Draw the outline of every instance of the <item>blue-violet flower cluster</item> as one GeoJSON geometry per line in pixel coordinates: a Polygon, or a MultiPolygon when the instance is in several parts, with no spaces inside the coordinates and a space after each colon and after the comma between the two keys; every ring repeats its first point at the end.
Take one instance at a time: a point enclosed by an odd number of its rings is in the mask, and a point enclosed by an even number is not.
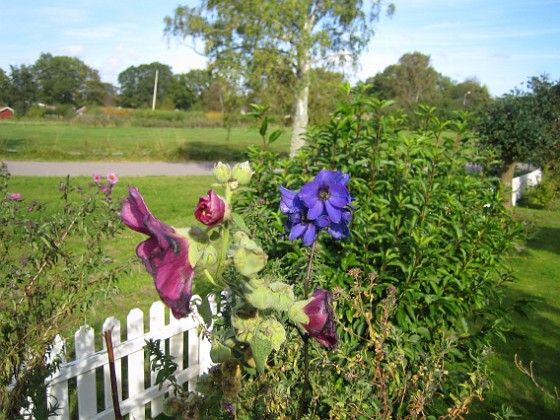
{"type": "Polygon", "coordinates": [[[314,180],[303,185],[299,192],[290,190],[280,185],[281,197],[280,210],[288,216],[285,226],[286,231],[289,232],[289,240],[301,238],[305,246],[311,246],[314,242],[319,231],[325,228],[334,239],[341,239],[347,237],[349,233],[349,224],[352,219],[352,208],[351,201],[355,200],[350,196],[347,187],[349,180],[349,175],[340,171],[321,170],[317,175],[314,180]]]}

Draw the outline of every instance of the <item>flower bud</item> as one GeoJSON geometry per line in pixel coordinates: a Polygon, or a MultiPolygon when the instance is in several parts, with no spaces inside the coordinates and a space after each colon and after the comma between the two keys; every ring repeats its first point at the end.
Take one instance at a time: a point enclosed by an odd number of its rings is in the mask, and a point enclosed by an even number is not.
{"type": "Polygon", "coordinates": [[[248,161],[241,163],[236,163],[232,170],[232,179],[237,180],[240,185],[246,185],[249,183],[254,172],[252,170],[250,165],[248,161]]]}
{"type": "Polygon", "coordinates": [[[216,180],[221,183],[225,183],[228,182],[231,176],[231,168],[229,164],[225,164],[221,162],[218,162],[218,163],[214,165],[213,172],[213,174],[216,180]]]}
{"type": "Polygon", "coordinates": [[[338,346],[338,339],[332,306],[332,294],[328,291],[321,289],[317,289],[309,299],[297,302],[292,306],[288,312],[288,317],[301,329],[305,331],[322,345],[334,349],[338,346]]]}
{"type": "Polygon", "coordinates": [[[243,232],[236,232],[234,237],[235,241],[235,249],[233,256],[234,265],[237,271],[244,276],[249,278],[254,277],[257,273],[263,269],[267,261],[267,256],[261,248],[243,232]]]}
{"type": "Polygon", "coordinates": [[[213,190],[209,190],[208,195],[199,197],[199,201],[195,211],[195,218],[200,222],[209,227],[213,227],[222,222],[225,218],[229,216],[230,210],[229,205],[217,194],[213,190]]]}

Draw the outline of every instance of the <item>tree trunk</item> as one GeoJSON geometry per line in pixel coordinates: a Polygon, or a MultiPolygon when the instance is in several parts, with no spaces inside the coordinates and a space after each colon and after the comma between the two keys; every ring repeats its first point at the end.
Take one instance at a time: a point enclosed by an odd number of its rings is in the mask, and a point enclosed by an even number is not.
{"type": "Polygon", "coordinates": [[[290,149],[290,156],[292,157],[296,155],[298,150],[305,145],[305,134],[308,123],[308,102],[310,85],[309,80],[309,75],[306,76],[307,81],[303,80],[296,94],[295,108],[294,113],[292,129],[292,135],[290,149]]]}
{"type": "MultiPolygon", "coordinates": [[[[304,146],[305,142],[305,133],[307,129],[308,121],[308,107],[309,93],[311,81],[310,75],[311,71],[311,63],[310,50],[305,41],[300,46],[298,54],[297,81],[295,97],[295,106],[292,125],[292,135],[290,149],[290,157],[295,156],[300,148],[304,146]]],[[[310,37],[311,29],[313,27],[314,17],[310,16],[304,24],[302,37],[305,39],[310,37]]]]}
{"type": "Polygon", "coordinates": [[[514,173],[517,163],[515,162],[504,162],[500,175],[500,179],[504,189],[505,194],[506,194],[504,202],[504,207],[510,208],[513,206],[512,195],[512,189],[513,177],[514,173]]]}

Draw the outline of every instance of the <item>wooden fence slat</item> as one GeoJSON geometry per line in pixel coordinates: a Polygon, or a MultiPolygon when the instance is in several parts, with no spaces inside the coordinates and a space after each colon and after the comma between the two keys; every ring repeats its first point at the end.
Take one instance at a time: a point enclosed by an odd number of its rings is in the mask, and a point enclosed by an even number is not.
{"type": "MultiPolygon", "coordinates": [[[[170,337],[169,344],[169,353],[175,358],[174,362],[178,364],[177,370],[183,370],[183,334],[178,334],[170,337]]],[[[175,325],[181,321],[177,319],[172,315],[170,315],[170,325],[175,325]]],[[[186,318],[190,320],[190,317],[186,318]]]]}
{"type": "MultiPolygon", "coordinates": [[[[88,419],[97,413],[97,401],[95,368],[77,375],[78,408],[79,406],[79,420],[88,419]]],[[[91,355],[95,352],[94,337],[94,330],[86,325],[79,328],[75,335],[75,351],[77,359],[91,355]]]]}
{"type": "MultiPolygon", "coordinates": [[[[121,341],[121,334],[120,321],[114,317],[110,317],[105,320],[102,327],[102,332],[111,331],[111,338],[113,347],[117,346],[121,341]]],[[[113,406],[110,372],[109,364],[103,365],[104,387],[104,408],[106,409],[113,406]]],[[[122,401],[122,384],[121,363],[121,359],[115,359],[114,365],[115,367],[115,372],[117,387],[117,392],[119,401],[122,401]]],[[[102,340],[103,346],[103,350],[106,350],[106,344],[105,340],[102,340]]]]}
{"type": "MultiPolygon", "coordinates": [[[[57,413],[61,414],[59,418],[62,420],[69,420],[69,410],[68,387],[67,381],[52,386],[51,385],[47,386],[47,396],[49,405],[58,407],[57,413]]],[[[61,363],[66,363],[65,353],[64,355],[65,347],[65,343],[61,336],[57,335],[50,353],[47,359],[49,363],[53,362],[56,357],[60,358],[61,363]]]]}
{"type": "MultiPolygon", "coordinates": [[[[128,356],[128,398],[134,397],[144,391],[144,353],[143,348],[130,353],[128,356]]],[[[134,309],[129,312],[127,319],[127,340],[138,338],[144,336],[144,329],[143,314],[141,310],[137,309],[134,309]]],[[[145,409],[143,404],[142,406],[136,407],[130,411],[130,418],[138,420],[143,420],[145,417],[145,409]]]]}
{"type": "MultiPolygon", "coordinates": [[[[144,353],[145,339],[162,340],[162,349],[165,350],[165,340],[169,340],[169,354],[173,355],[178,366],[175,376],[179,384],[189,383],[189,389],[193,389],[198,376],[212,365],[209,357],[210,345],[207,339],[197,336],[199,321],[194,315],[178,320],[171,316],[170,322],[166,325],[166,315],[168,311],[161,302],[155,302],[150,310],[150,332],[144,333],[143,313],[138,309],[131,310],[127,318],[127,340],[120,342],[120,322],[112,317],[107,319],[103,325],[103,331],[111,330],[115,360],[121,413],[128,414],[130,419],[145,419],[145,404],[150,404],[152,418],[162,412],[164,395],[169,391],[170,383],[165,383],[161,389],[155,383],[156,374],[152,374],[147,388],[145,388],[144,371],[144,353]],[[122,357],[127,357],[128,373],[128,397],[123,401],[122,378],[122,357]],[[183,351],[188,351],[188,363],[183,363],[183,351]],[[188,339],[188,349],[184,349],[183,343],[186,332],[188,339]]],[[[94,338],[94,330],[83,325],[74,336],[76,359],[62,364],[60,370],[47,379],[49,401],[58,402],[60,409],[56,416],[50,418],[68,419],[70,411],[68,401],[68,379],[77,378],[78,388],[78,415],[80,419],[114,419],[108,368],[108,356],[105,347],[95,353],[94,338]],[[97,414],[96,379],[96,369],[101,367],[104,371],[104,389],[105,409],[97,414]]],[[[56,342],[53,348],[52,357],[63,349],[63,342],[56,342]]]]}
{"type": "MultiPolygon", "coordinates": [[[[151,333],[164,327],[165,323],[165,307],[161,300],[153,303],[150,309],[150,323],[149,327],[151,333]]],[[[153,399],[151,403],[151,416],[154,417],[163,412],[164,395],[162,395],[153,399]]],[[[151,378],[150,385],[155,385],[157,374],[157,372],[151,372],[151,378]]],[[[160,344],[160,348],[163,352],[165,349],[165,342],[161,340],[160,344]]],[[[161,388],[165,391],[164,387],[161,388]]]]}

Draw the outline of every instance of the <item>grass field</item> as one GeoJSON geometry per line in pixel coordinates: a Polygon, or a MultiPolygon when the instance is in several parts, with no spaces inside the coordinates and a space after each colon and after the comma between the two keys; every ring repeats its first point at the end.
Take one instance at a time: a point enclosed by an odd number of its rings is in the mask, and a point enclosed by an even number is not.
{"type": "MultiPolygon", "coordinates": [[[[515,209],[516,215],[528,225],[529,239],[522,249],[510,257],[510,263],[517,272],[520,281],[512,285],[508,293],[508,301],[522,298],[535,299],[535,305],[526,318],[515,315],[515,329],[509,337],[507,343],[495,343],[497,354],[492,358],[491,369],[495,374],[493,390],[487,393],[484,401],[473,403],[469,419],[491,419],[490,413],[500,412],[504,406],[510,407],[523,418],[534,419],[560,419],[560,402],[553,400],[537,389],[533,383],[514,366],[515,353],[526,364],[533,360],[537,381],[551,393],[560,382],[560,213],[521,209],[515,209]]],[[[199,196],[205,194],[212,181],[212,177],[128,177],[120,179],[114,192],[114,198],[126,196],[125,186],[129,185],[138,186],[154,215],[169,224],[176,226],[188,226],[195,223],[193,212],[199,196]]],[[[85,316],[98,332],[105,317],[114,315],[123,321],[130,309],[137,307],[145,311],[158,297],[152,281],[135,258],[135,247],[145,236],[126,229],[118,238],[109,244],[109,251],[116,256],[119,262],[134,260],[131,276],[122,278],[120,282],[120,293],[111,299],[98,303],[95,308],[95,313],[85,316]]],[[[26,198],[39,200],[54,204],[58,199],[57,187],[60,179],[52,177],[13,177],[10,186],[10,191],[18,191],[26,198]]],[[[90,178],[75,178],[73,182],[88,183],[90,178]]],[[[77,323],[70,328],[77,328],[77,323]]]]}
{"type": "MultiPolygon", "coordinates": [[[[222,128],[168,128],[114,127],[110,128],[74,126],[67,123],[58,123],[0,122],[0,160],[76,161],[84,160],[91,161],[103,160],[120,161],[206,161],[222,160],[229,161],[242,160],[247,146],[263,144],[256,128],[235,128],[231,130],[230,139],[227,139],[227,130],[222,128]]],[[[285,132],[270,149],[287,154],[290,140],[289,132],[285,132]]]]}
{"type": "Polygon", "coordinates": [[[560,212],[551,212],[522,209],[516,209],[516,214],[528,225],[529,239],[521,251],[510,258],[511,266],[516,270],[519,281],[511,286],[508,296],[510,301],[523,298],[534,300],[534,304],[525,317],[515,315],[515,328],[509,336],[506,343],[496,343],[496,356],[492,359],[491,368],[495,375],[493,391],[487,393],[485,401],[474,403],[470,419],[488,418],[488,413],[501,411],[502,407],[511,407],[515,413],[525,419],[560,419],[560,401],[550,398],[537,388],[534,383],[515,366],[514,361],[515,354],[528,368],[530,361],[534,362],[535,380],[550,393],[554,393],[555,386],[560,390],[560,212]]]}

